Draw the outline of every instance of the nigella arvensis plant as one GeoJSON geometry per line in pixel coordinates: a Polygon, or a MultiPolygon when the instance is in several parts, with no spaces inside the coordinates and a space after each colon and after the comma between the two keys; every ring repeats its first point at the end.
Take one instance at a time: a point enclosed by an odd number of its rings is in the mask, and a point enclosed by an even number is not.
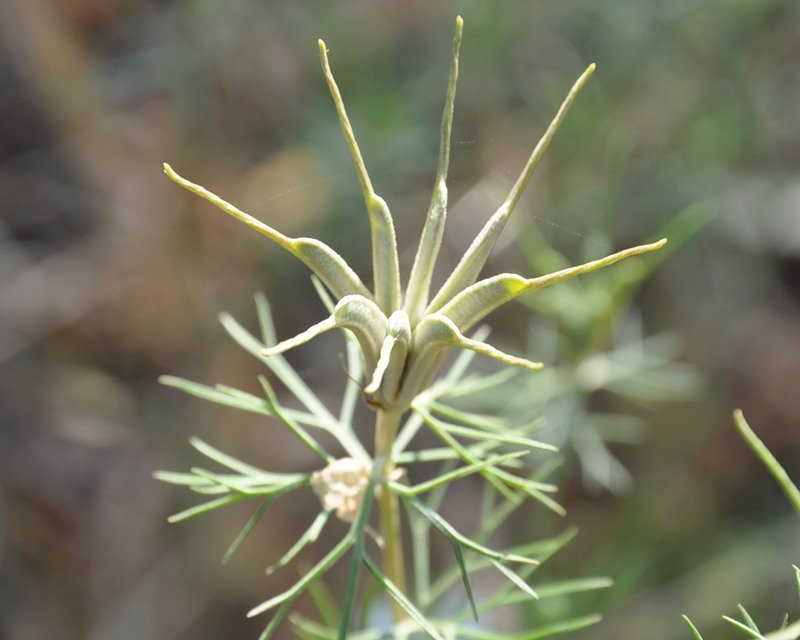
{"type": "MultiPolygon", "coordinates": [[[[432,274],[442,240],[448,203],[447,178],[462,22],[459,17],[441,131],[440,154],[431,202],[407,285],[402,287],[393,221],[386,203],[374,190],[328,62],[326,45],[318,41],[322,66],[365,199],[371,231],[374,288],[370,289],[339,254],[318,239],[288,237],[205,189],[179,176],[168,164],[164,168],[170,179],[271,239],[305,264],[317,279],[318,292],[329,305],[330,315],[296,336],[276,343],[266,300],[257,299],[263,338],[257,339],[226,315],[223,325],[239,343],[259,358],[304,406],[302,411],[282,407],[266,377],[261,377],[264,398],[221,386],[209,387],[167,376],[164,381],[201,397],[277,418],[322,460],[321,467],[307,473],[279,474],[263,471],[228,456],[197,439],[192,442],[202,452],[234,473],[220,474],[196,468],[191,474],[160,473],[158,477],[219,497],[172,517],[175,521],[255,495],[265,500],[229,551],[237,547],[277,496],[310,485],[321,500],[322,510],[310,528],[271,570],[286,564],[318,537],[331,512],[351,525],[348,534],[289,590],[268,600],[251,611],[251,616],[278,607],[262,637],[270,636],[293,600],[352,548],[351,580],[339,613],[338,638],[350,632],[360,569],[365,566],[392,600],[395,637],[421,630],[432,638],[448,637],[455,620],[436,620],[436,603],[423,551],[415,541],[413,591],[407,582],[399,504],[402,499],[413,531],[436,527],[452,544],[472,615],[478,614],[469,579],[470,569],[494,564],[526,596],[537,597],[526,579],[540,560],[516,551],[493,551],[478,541],[493,533],[482,528],[474,540],[457,532],[434,508],[451,481],[475,473],[483,475],[491,492],[506,504],[517,505],[522,497],[533,497],[558,512],[562,508],[548,495],[555,487],[513,471],[522,467],[518,458],[532,448],[553,449],[529,437],[525,428],[507,428],[484,416],[466,416],[440,402],[468,384],[460,359],[440,383],[434,381],[445,356],[454,347],[494,358],[504,364],[537,371],[543,365],[501,351],[469,332],[491,312],[521,295],[612,264],[623,259],[660,248],[666,240],[630,248],[582,265],[535,277],[505,273],[480,279],[480,272],[537,165],[576,96],[594,70],[593,64],[579,77],[531,155],[505,201],[489,219],[440,288],[431,294],[432,274]],[[338,417],[326,409],[280,354],[334,328],[347,329],[349,374],[376,415],[373,448],[361,442],[352,425],[354,388],[351,382],[338,417]],[[408,468],[415,462],[442,462],[442,471],[432,480],[410,486],[411,470],[404,474],[398,465],[408,468]],[[421,452],[408,450],[410,440],[423,423],[428,425],[445,446],[421,452]],[[333,457],[313,438],[312,429],[322,429],[335,437],[345,454],[333,457]],[[377,502],[377,531],[368,536],[372,503],[377,502]],[[381,549],[382,563],[370,560],[368,539],[381,549]]],[[[488,518],[482,526],[497,527],[503,519],[488,518]]]]}

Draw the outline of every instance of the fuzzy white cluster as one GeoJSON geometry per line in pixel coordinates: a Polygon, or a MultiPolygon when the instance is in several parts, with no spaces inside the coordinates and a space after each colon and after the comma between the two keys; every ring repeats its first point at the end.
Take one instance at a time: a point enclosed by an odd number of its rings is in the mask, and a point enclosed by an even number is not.
{"type": "Polygon", "coordinates": [[[347,522],[353,522],[361,506],[365,492],[368,486],[371,472],[371,464],[367,461],[347,457],[333,461],[323,469],[312,474],[311,483],[314,492],[319,498],[324,508],[335,511],[338,518],[347,522]]]}

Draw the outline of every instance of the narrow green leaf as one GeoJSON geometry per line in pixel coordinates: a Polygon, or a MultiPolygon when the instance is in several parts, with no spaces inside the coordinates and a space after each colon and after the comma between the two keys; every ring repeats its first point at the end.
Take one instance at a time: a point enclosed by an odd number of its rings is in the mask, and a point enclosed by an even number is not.
{"type": "Polygon", "coordinates": [[[259,640],[269,640],[287,613],[291,605],[291,601],[290,601],[283,604],[273,615],[269,623],[262,633],[259,637],[259,640]]]}
{"type": "Polygon", "coordinates": [[[265,570],[268,575],[273,573],[292,561],[305,547],[317,540],[323,528],[327,522],[331,514],[330,510],[324,509],[319,513],[306,531],[297,540],[287,552],[275,563],[265,570]]]}
{"type": "Polygon", "coordinates": [[[489,220],[478,235],[426,310],[426,314],[438,312],[458,294],[474,283],[484,265],[508,219],[528,183],[533,172],[566,115],[577,94],[594,71],[595,65],[591,64],[574,84],[553,120],[533,151],[516,183],[512,188],[506,200],[489,220]]]}
{"type": "Polygon", "coordinates": [[[248,612],[247,617],[253,617],[284,603],[289,604],[305,590],[309,583],[317,579],[331,568],[347,551],[354,543],[353,535],[348,534],[321,560],[309,571],[304,574],[294,585],[282,593],[262,603],[248,612]]]}
{"type": "Polygon", "coordinates": [[[569,595],[577,593],[609,588],[614,584],[613,580],[607,577],[590,577],[588,578],[582,578],[556,581],[537,586],[537,592],[540,599],[559,596],[569,595]]]}
{"type": "MultiPolygon", "coordinates": [[[[309,410],[327,425],[336,421],[315,395],[305,384],[297,373],[291,367],[285,359],[280,356],[266,357],[262,355],[263,348],[275,345],[274,339],[264,343],[258,340],[228,313],[221,313],[219,319],[224,328],[237,344],[253,355],[270,368],[286,386],[309,410]]],[[[264,323],[267,319],[268,309],[266,298],[261,298],[262,305],[258,308],[262,331],[266,328],[264,323]]]]}
{"type": "Polygon", "coordinates": [[[468,411],[463,411],[436,401],[431,401],[428,406],[432,413],[443,416],[467,426],[478,428],[491,432],[506,432],[509,428],[508,421],[504,418],[495,415],[479,414],[468,411]]]}
{"type": "MultiPolygon", "coordinates": [[[[603,618],[598,613],[585,616],[578,617],[538,627],[534,629],[520,634],[503,636],[503,640],[541,640],[562,634],[577,631],[597,623],[603,618]]],[[[494,632],[465,626],[459,629],[459,638],[478,640],[500,640],[501,636],[494,632]]]]}
{"type": "MultiPolygon", "coordinates": [[[[557,486],[521,478],[496,467],[489,467],[481,472],[488,482],[505,496],[512,498],[506,486],[520,489],[558,514],[563,516],[566,510],[557,502],[543,493],[557,491],[557,486]]],[[[415,402],[413,406],[414,410],[421,414],[424,419],[434,433],[457,452],[466,461],[472,465],[480,462],[473,454],[456,440],[448,431],[447,425],[444,424],[415,402]]]]}
{"type": "Polygon", "coordinates": [[[349,576],[342,609],[342,614],[338,625],[337,640],[347,640],[349,633],[350,619],[354,610],[361,562],[361,546],[357,542],[354,546],[354,557],[352,558],[349,576]]]}
{"type": "Polygon", "coordinates": [[[798,598],[800,598],[800,568],[796,565],[792,565],[794,570],[795,576],[796,585],[797,585],[798,598]]]}
{"type": "Polygon", "coordinates": [[[519,373],[519,368],[504,367],[493,373],[488,375],[474,375],[464,379],[442,391],[444,392],[439,395],[444,398],[454,398],[470,396],[476,393],[484,393],[507,382],[519,373]]]}
{"type": "Polygon", "coordinates": [[[468,570],[466,566],[462,549],[460,545],[455,540],[449,539],[450,543],[455,555],[458,568],[472,614],[474,620],[477,622],[479,618],[478,611],[474,598],[468,570]]]}
{"type": "Polygon", "coordinates": [[[397,436],[394,441],[392,447],[392,454],[395,459],[402,454],[407,448],[424,423],[422,416],[415,412],[411,412],[402,425],[397,436]]]}
{"type": "Polygon", "coordinates": [[[435,640],[446,640],[425,616],[414,605],[380,570],[365,554],[363,560],[367,568],[379,584],[403,609],[410,617],[418,623],[422,630],[435,640]]]}
{"type": "Polygon", "coordinates": [[[171,484],[194,487],[194,486],[205,487],[211,486],[213,483],[194,474],[164,471],[157,471],[152,474],[154,479],[171,484]]]}
{"type": "MultiPolygon", "coordinates": [[[[366,458],[368,454],[350,427],[343,427],[282,356],[264,357],[260,352],[271,343],[265,344],[260,342],[245,329],[229,314],[220,314],[220,320],[226,330],[236,342],[270,368],[299,401],[319,420],[319,426],[334,435],[351,457],[366,458]]],[[[260,319],[265,320],[269,310],[264,299],[259,310],[260,319]]],[[[271,389],[265,378],[261,377],[260,381],[265,390],[271,389]]],[[[289,411],[282,411],[281,415],[288,417],[289,411]]]]}
{"type": "Polygon", "coordinates": [[[570,527],[557,535],[550,538],[528,542],[511,548],[510,551],[517,554],[537,558],[540,564],[544,563],[564,548],[577,536],[578,530],[576,527],[570,527]]]}
{"type": "MultiPolygon", "coordinates": [[[[431,429],[445,444],[456,452],[460,458],[469,464],[476,464],[482,462],[472,452],[460,443],[444,429],[440,427],[439,422],[422,406],[415,401],[411,408],[421,416],[425,422],[431,429]]],[[[483,477],[500,493],[509,500],[514,500],[514,493],[496,477],[495,468],[488,468],[480,471],[483,477]]]]}
{"type": "Polygon", "coordinates": [[[361,563],[365,554],[364,545],[365,535],[375,496],[376,477],[372,474],[365,491],[358,515],[351,528],[355,540],[353,550],[349,580],[342,607],[342,614],[338,629],[338,640],[347,640],[351,617],[356,605],[357,589],[361,563]]]}
{"type": "Polygon", "coordinates": [[[797,512],[800,516],[800,490],[790,478],[785,470],[748,424],[741,410],[737,409],[733,415],[736,426],[744,439],[751,449],[768,469],[783,490],[797,512]]]}
{"type": "Polygon", "coordinates": [[[168,522],[173,523],[179,522],[196,516],[201,514],[206,513],[237,502],[245,498],[243,494],[234,494],[200,504],[173,515],[168,518],[168,522]]]}
{"type": "Polygon", "coordinates": [[[429,491],[437,487],[451,482],[457,479],[470,475],[487,467],[495,465],[500,465],[510,460],[526,456],[528,451],[518,451],[493,457],[477,463],[460,467],[452,471],[440,475],[430,480],[410,487],[394,482],[389,482],[388,485],[397,493],[404,496],[416,496],[429,491]]]}
{"type": "Polygon", "coordinates": [[[228,488],[228,489],[249,497],[282,494],[305,485],[309,483],[310,474],[294,474],[278,480],[272,479],[262,481],[258,478],[251,478],[227,474],[216,474],[201,468],[193,468],[192,472],[228,488]]]}
{"type": "Polygon", "coordinates": [[[329,314],[333,314],[336,302],[332,297],[321,281],[316,276],[312,274],[311,277],[312,286],[314,287],[315,291],[329,314]]]}
{"type": "Polygon", "coordinates": [[[363,370],[358,346],[354,339],[346,342],[346,370],[348,381],[343,396],[339,417],[340,424],[344,426],[353,424],[356,407],[361,394],[361,388],[359,381],[363,374],[363,370]]]}
{"type": "MultiPolygon", "coordinates": [[[[335,595],[322,579],[309,584],[308,593],[325,625],[329,628],[333,628],[337,626],[341,617],[340,603],[338,601],[338,594],[335,595]]],[[[335,632],[331,631],[331,638],[335,638],[335,632]]]]}
{"type": "Polygon", "coordinates": [[[538,482],[521,478],[502,469],[494,468],[493,471],[494,476],[506,485],[510,487],[520,489],[531,497],[550,509],[555,513],[562,516],[566,514],[566,509],[555,500],[544,493],[549,492],[557,491],[557,486],[538,482]]]}
{"type": "Polygon", "coordinates": [[[587,615],[542,626],[535,630],[515,636],[512,640],[542,640],[566,633],[570,633],[584,629],[598,623],[603,619],[599,613],[587,615]]]}
{"type": "Polygon", "coordinates": [[[248,521],[224,554],[222,560],[222,564],[226,564],[230,558],[239,548],[244,541],[253,530],[258,522],[263,516],[271,504],[277,497],[277,495],[273,495],[266,498],[248,521]]]}
{"type": "Polygon", "coordinates": [[[723,616],[723,619],[750,637],[759,640],[766,640],[764,636],[757,631],[751,628],[747,625],[732,618],[727,616],[723,616]]]}
{"type": "Polygon", "coordinates": [[[749,613],[746,609],[742,604],[738,604],[737,608],[742,616],[745,624],[750,628],[756,632],[761,633],[757,625],[749,613]]]}
{"type": "Polygon", "coordinates": [[[427,507],[423,503],[417,499],[410,499],[414,507],[430,520],[433,525],[442,532],[445,536],[463,546],[485,557],[506,562],[516,562],[524,564],[539,565],[538,560],[509,553],[495,551],[461,534],[440,515],[427,507]]]}
{"type": "MultiPolygon", "coordinates": [[[[562,581],[538,586],[536,590],[539,600],[554,596],[560,596],[611,587],[612,581],[606,578],[590,578],[580,580],[562,581]]],[[[509,585],[481,603],[479,611],[484,612],[503,607],[529,602],[531,597],[529,593],[520,591],[509,585]]],[[[467,619],[467,614],[462,614],[459,619],[467,619]]],[[[521,571],[517,574],[523,577],[521,571]]],[[[526,570],[534,567],[525,567],[526,570]]]]}
{"type": "Polygon", "coordinates": [[[270,346],[277,343],[277,337],[273,319],[269,302],[267,298],[261,291],[254,295],[254,299],[256,307],[258,321],[262,336],[263,346],[270,346]]]}
{"type": "Polygon", "coordinates": [[[598,614],[592,614],[584,616],[570,619],[543,626],[535,630],[515,636],[512,640],[541,640],[566,633],[577,631],[600,622],[602,616],[598,614]]]}
{"type": "Polygon", "coordinates": [[[492,564],[502,573],[515,585],[533,599],[538,599],[539,597],[537,593],[514,571],[494,559],[491,559],[492,564]]]}
{"type": "MultiPolygon", "coordinates": [[[[297,614],[293,614],[290,618],[293,625],[297,631],[305,634],[301,637],[311,640],[336,640],[337,636],[337,632],[328,626],[323,625],[297,614]]],[[[374,629],[358,632],[350,632],[347,637],[348,640],[386,640],[386,635],[382,630],[374,629]]]]}
{"type": "Polygon", "coordinates": [[[221,465],[239,473],[246,475],[256,475],[260,476],[264,474],[271,475],[255,467],[224,453],[197,437],[191,437],[190,442],[191,446],[205,456],[221,465]]]}
{"type": "Polygon", "coordinates": [[[422,450],[405,452],[393,457],[398,465],[407,465],[425,462],[439,462],[449,460],[460,459],[459,455],[449,447],[440,447],[438,448],[424,449],[422,450]]]}
{"type": "Polygon", "coordinates": [[[247,495],[255,496],[271,494],[289,485],[304,486],[308,481],[308,474],[271,474],[267,473],[256,475],[226,474],[213,473],[201,468],[195,467],[191,469],[192,475],[203,481],[191,487],[193,491],[203,494],[228,493],[233,491],[247,495]]]}
{"type": "Polygon", "coordinates": [[[449,423],[443,423],[445,428],[451,433],[458,436],[475,440],[488,440],[498,444],[522,446],[531,449],[536,449],[556,453],[558,452],[558,448],[553,445],[522,436],[518,436],[509,431],[505,433],[501,432],[488,433],[484,431],[460,426],[449,423]]]}
{"type": "Polygon", "coordinates": [[[439,158],[433,194],[406,290],[405,308],[411,320],[412,326],[416,326],[428,304],[431,280],[441,244],[446,220],[448,198],[447,181],[450,153],[450,145],[458,71],[459,55],[463,29],[463,21],[459,15],[456,21],[456,29],[450,73],[441,128],[439,158]]]}
{"type": "Polygon", "coordinates": [[[282,410],[272,389],[263,376],[259,376],[259,380],[262,385],[275,414],[290,430],[293,434],[325,463],[330,463],[334,458],[304,429],[294,421],[289,418],[282,410]]]}
{"type": "MultiPolygon", "coordinates": [[[[526,579],[542,564],[574,538],[577,533],[577,529],[573,528],[567,530],[555,537],[531,542],[511,548],[509,552],[527,557],[534,557],[539,561],[540,565],[524,565],[517,572],[526,579]]],[[[485,599],[479,606],[479,611],[483,612],[507,605],[522,602],[528,600],[527,594],[522,593],[507,583],[493,595],[485,599]]],[[[458,578],[458,572],[453,569],[442,574],[431,587],[430,592],[432,601],[436,601],[453,585],[458,578]]],[[[481,536],[476,536],[479,542],[488,538],[505,519],[508,513],[514,509],[503,508],[509,504],[504,501],[497,509],[485,528],[482,523],[481,536]]],[[[469,567],[470,571],[478,571],[490,566],[490,560],[483,556],[476,556],[470,560],[469,567]]],[[[469,617],[466,613],[457,617],[460,620],[465,620],[469,617]]]]}
{"type": "Polygon", "coordinates": [[[400,292],[399,262],[393,221],[387,205],[375,192],[368,174],[342,99],[339,89],[331,72],[325,42],[318,40],[320,57],[325,77],[339,117],[345,139],[353,160],[369,214],[372,240],[373,266],[375,293],[375,300],[386,315],[399,308],[400,292]]]}
{"type": "Polygon", "coordinates": [[[273,415],[263,399],[242,392],[236,395],[232,394],[229,390],[218,387],[214,387],[173,376],[164,375],[159,377],[159,383],[173,387],[193,396],[212,402],[264,415],[273,415]]]}
{"type": "Polygon", "coordinates": [[[248,226],[269,238],[303,262],[334,294],[338,299],[350,294],[358,294],[370,298],[371,294],[348,264],[332,249],[318,240],[311,238],[301,238],[293,239],[286,236],[239,209],[203,187],[184,179],[165,163],[164,170],[168,177],[187,190],[199,196],[248,226]]]}

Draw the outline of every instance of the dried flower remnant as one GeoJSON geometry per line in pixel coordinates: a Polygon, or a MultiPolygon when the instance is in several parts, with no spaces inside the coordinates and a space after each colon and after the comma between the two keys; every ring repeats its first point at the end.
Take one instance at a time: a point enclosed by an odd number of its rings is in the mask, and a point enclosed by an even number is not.
{"type": "Polygon", "coordinates": [[[313,473],[311,477],[311,486],[325,509],[334,510],[338,518],[346,522],[352,522],[356,516],[361,505],[368,485],[371,472],[371,464],[364,460],[359,460],[352,458],[341,458],[332,462],[322,470],[313,473]]]}

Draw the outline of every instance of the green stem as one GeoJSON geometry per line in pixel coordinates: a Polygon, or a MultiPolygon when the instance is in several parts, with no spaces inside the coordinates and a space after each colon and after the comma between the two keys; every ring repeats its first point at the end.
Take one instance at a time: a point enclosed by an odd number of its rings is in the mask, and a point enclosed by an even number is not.
{"type": "MultiPolygon", "coordinates": [[[[382,486],[378,498],[380,517],[380,529],[383,539],[382,560],[383,570],[387,578],[403,593],[407,593],[398,498],[396,494],[388,489],[388,486],[382,486]]],[[[376,421],[374,473],[378,474],[378,479],[388,480],[396,469],[392,455],[392,446],[398,431],[402,413],[378,410],[376,421]]],[[[392,600],[393,615],[397,622],[407,619],[407,615],[397,602],[392,600]]]]}

